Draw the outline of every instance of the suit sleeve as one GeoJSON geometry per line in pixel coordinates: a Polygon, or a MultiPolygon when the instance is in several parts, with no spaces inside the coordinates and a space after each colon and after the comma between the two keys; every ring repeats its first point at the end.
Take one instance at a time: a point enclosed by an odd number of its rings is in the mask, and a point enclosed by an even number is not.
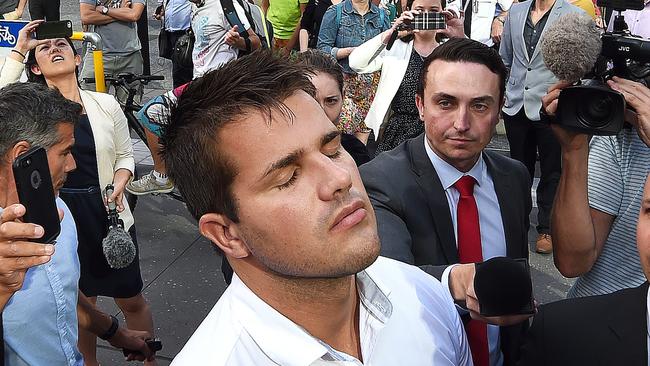
{"type": "Polygon", "coordinates": [[[504,25],[501,42],[500,44],[499,53],[506,67],[510,70],[512,65],[513,55],[513,50],[511,28],[511,20],[513,11],[516,7],[512,7],[506,19],[504,25]]]}
{"type": "Polygon", "coordinates": [[[365,165],[361,167],[360,171],[367,192],[374,209],[376,217],[379,237],[381,242],[381,255],[393,259],[410,264],[414,264],[414,257],[411,250],[412,240],[407,226],[400,215],[401,204],[394,199],[398,196],[390,190],[391,184],[377,166],[373,164],[372,166],[365,165]]]}

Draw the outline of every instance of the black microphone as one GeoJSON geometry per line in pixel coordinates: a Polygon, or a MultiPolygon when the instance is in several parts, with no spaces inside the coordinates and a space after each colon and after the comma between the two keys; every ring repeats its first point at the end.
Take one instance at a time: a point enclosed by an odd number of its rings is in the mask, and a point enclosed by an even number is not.
{"type": "Polygon", "coordinates": [[[392,47],[397,38],[399,33],[399,29],[395,29],[391,34],[388,41],[386,46],[386,50],[390,50],[392,47]]]}
{"type": "Polygon", "coordinates": [[[596,63],[601,52],[602,44],[600,32],[592,18],[585,14],[570,13],[563,15],[546,30],[542,39],[541,50],[545,64],[550,71],[559,79],[574,83],[578,81],[591,71],[596,63]]]}
{"type": "Polygon", "coordinates": [[[108,202],[108,198],[113,194],[114,188],[110,183],[106,188],[105,194],[109,209],[108,212],[109,227],[107,235],[102,242],[102,247],[104,255],[110,267],[116,269],[124,268],[131,264],[135,258],[136,254],[136,249],[131,237],[124,229],[124,223],[119,217],[117,210],[117,206],[115,202],[108,202]]]}
{"type": "Polygon", "coordinates": [[[474,279],[474,289],[479,302],[481,316],[495,316],[525,314],[532,314],[534,310],[530,272],[528,263],[526,259],[513,259],[505,257],[496,257],[484,262],[476,264],[476,271],[474,279]]]}

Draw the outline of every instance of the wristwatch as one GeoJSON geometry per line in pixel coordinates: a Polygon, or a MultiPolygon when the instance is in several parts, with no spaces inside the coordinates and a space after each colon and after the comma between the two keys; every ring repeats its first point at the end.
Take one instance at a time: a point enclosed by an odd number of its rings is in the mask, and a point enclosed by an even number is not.
{"type": "Polygon", "coordinates": [[[109,9],[108,7],[104,6],[101,11],[102,14],[104,15],[108,15],[109,9]]]}
{"type": "Polygon", "coordinates": [[[108,340],[114,336],[117,331],[119,327],[119,323],[118,319],[114,316],[110,314],[111,321],[111,325],[109,329],[103,334],[98,336],[100,339],[108,341],[108,340]]]}

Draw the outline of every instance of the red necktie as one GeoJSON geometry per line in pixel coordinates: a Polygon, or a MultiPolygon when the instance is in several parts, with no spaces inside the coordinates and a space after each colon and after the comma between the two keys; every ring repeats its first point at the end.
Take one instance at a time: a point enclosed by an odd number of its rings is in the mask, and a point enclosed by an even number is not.
{"type": "MultiPolygon", "coordinates": [[[[467,175],[460,178],[454,185],[460,194],[460,196],[457,207],[457,232],[458,250],[460,263],[477,263],[483,261],[478,210],[473,193],[474,186],[476,182],[473,177],[467,175]]],[[[466,325],[466,330],[471,351],[475,366],[489,366],[489,352],[487,336],[487,327],[485,323],[480,321],[470,320],[466,325]]]]}

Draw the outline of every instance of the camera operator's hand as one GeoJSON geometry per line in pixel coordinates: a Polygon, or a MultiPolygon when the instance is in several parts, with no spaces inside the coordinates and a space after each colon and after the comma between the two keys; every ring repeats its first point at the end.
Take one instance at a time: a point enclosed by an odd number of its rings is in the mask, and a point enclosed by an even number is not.
{"type": "MultiPolygon", "coordinates": [[[[550,126],[562,148],[563,153],[588,148],[589,136],[587,135],[568,130],[553,122],[550,126]]],[[[561,90],[573,84],[566,81],[560,81],[550,87],[548,92],[542,99],[542,107],[547,115],[553,117],[556,115],[558,104],[558,100],[561,90]]]]}
{"type": "Polygon", "coordinates": [[[636,114],[632,113],[626,113],[626,121],[633,125],[636,129],[640,138],[646,145],[650,147],[650,89],[640,83],[617,77],[612,78],[614,79],[608,81],[608,85],[613,89],[623,94],[627,104],[636,110],[636,114]]]}

